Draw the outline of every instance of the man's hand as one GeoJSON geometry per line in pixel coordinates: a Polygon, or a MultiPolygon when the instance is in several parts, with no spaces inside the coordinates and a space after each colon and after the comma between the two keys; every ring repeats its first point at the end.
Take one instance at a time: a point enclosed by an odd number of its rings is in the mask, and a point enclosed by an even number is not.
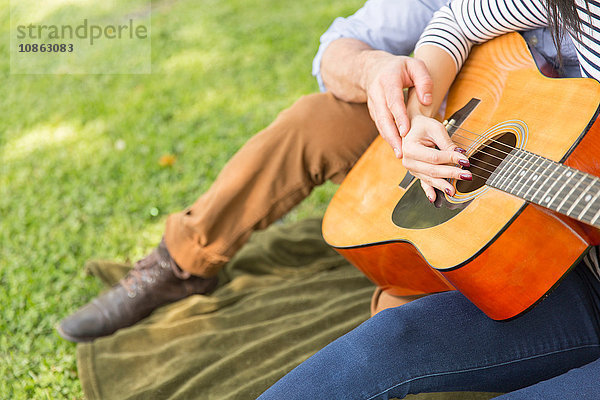
{"type": "Polygon", "coordinates": [[[404,89],[414,87],[421,103],[426,106],[432,104],[432,95],[433,83],[423,62],[414,58],[403,56],[396,56],[383,52],[372,52],[365,63],[362,85],[365,89],[367,96],[367,103],[370,114],[378,129],[380,134],[393,149],[397,158],[402,158],[402,143],[401,138],[410,130],[410,121],[408,117],[405,104],[404,89]]]}
{"type": "Polygon", "coordinates": [[[411,57],[393,55],[384,51],[375,50],[363,42],[355,39],[343,38],[332,42],[324,53],[321,63],[321,74],[326,87],[338,98],[350,102],[367,102],[370,114],[381,135],[393,149],[399,159],[402,155],[401,134],[408,132],[410,125],[404,102],[404,89],[415,87],[420,101],[427,107],[432,101],[433,84],[425,64],[411,57]]]}
{"type": "Polygon", "coordinates": [[[419,178],[423,189],[430,201],[434,202],[436,198],[435,187],[452,197],[455,193],[455,189],[446,179],[453,178],[467,181],[472,180],[472,173],[461,168],[470,166],[465,150],[458,147],[450,138],[444,126],[432,118],[437,112],[456,74],[455,64],[451,56],[442,49],[433,45],[423,45],[416,50],[415,56],[424,61],[435,84],[432,103],[428,106],[422,104],[422,94],[417,92],[417,88],[409,90],[408,99],[406,105],[407,113],[411,122],[411,127],[409,131],[402,134],[403,156],[402,163],[415,177],[419,178]]]}

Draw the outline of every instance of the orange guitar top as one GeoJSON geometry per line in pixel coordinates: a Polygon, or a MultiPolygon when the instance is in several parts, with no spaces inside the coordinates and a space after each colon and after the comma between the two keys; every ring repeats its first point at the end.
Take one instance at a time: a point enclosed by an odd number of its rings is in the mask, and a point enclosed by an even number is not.
{"type": "Polygon", "coordinates": [[[510,319],[526,311],[547,294],[590,246],[600,243],[600,230],[569,217],[576,217],[588,223],[594,218],[595,196],[600,190],[595,181],[600,174],[600,125],[595,122],[600,101],[600,84],[593,79],[550,79],[540,74],[523,39],[517,33],[502,36],[475,48],[456,79],[448,95],[446,118],[450,118],[472,101],[475,105],[460,122],[451,121],[452,138],[460,147],[467,148],[470,159],[480,159],[488,174],[470,186],[459,184],[457,197],[448,199],[440,209],[429,204],[416,180],[412,180],[385,142],[378,137],[348,175],[331,202],[323,220],[323,233],[326,241],[363,271],[375,283],[394,294],[407,295],[458,289],[493,319],[510,319]],[[483,164],[489,151],[505,154],[493,166],[483,164]],[[506,147],[492,148],[499,139],[509,144],[514,152],[502,151],[506,147]],[[534,161],[519,170],[513,167],[527,157],[534,161]],[[578,187],[579,172],[569,169],[564,164],[585,172],[578,187]],[[539,187],[527,178],[537,179],[539,187]]]}

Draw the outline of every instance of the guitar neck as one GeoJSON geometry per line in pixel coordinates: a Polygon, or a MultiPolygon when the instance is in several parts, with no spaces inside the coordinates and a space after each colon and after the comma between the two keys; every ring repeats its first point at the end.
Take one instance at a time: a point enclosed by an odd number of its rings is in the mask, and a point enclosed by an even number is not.
{"type": "Polygon", "coordinates": [[[600,228],[600,179],[592,175],[577,170],[521,149],[513,149],[487,180],[486,184],[530,202],[547,208],[590,225],[600,228]]]}

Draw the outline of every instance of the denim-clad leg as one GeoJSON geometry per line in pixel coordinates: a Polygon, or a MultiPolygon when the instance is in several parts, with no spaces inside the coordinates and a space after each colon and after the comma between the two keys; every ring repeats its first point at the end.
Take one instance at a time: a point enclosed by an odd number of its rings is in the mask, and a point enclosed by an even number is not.
{"type": "MultiPolygon", "coordinates": [[[[260,396],[259,400],[276,399],[385,399],[425,392],[460,391],[511,392],[562,375],[566,379],[541,383],[541,393],[552,392],[555,387],[575,384],[566,377],[591,375],[590,368],[600,371],[599,363],[593,361],[600,357],[600,326],[599,322],[600,284],[585,267],[580,266],[568,276],[550,296],[525,315],[512,321],[497,322],[490,319],[457,292],[435,294],[394,309],[385,310],[329,345],[300,365],[260,396]],[[586,365],[590,365],[566,375],[569,370],[586,365]]],[[[580,393],[570,398],[568,394],[583,390],[600,393],[600,374],[596,373],[594,381],[567,389],[561,399],[584,398],[580,393]]]]}
{"type": "Polygon", "coordinates": [[[495,398],[498,400],[563,400],[567,399],[588,400],[596,400],[600,399],[600,389],[598,385],[600,378],[600,359],[597,360],[578,368],[572,369],[566,373],[542,382],[495,398]]]}

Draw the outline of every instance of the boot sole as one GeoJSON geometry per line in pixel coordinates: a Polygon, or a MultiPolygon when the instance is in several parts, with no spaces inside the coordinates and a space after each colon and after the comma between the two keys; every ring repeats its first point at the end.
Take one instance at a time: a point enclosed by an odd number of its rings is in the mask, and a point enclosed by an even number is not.
{"type": "Polygon", "coordinates": [[[63,331],[60,325],[59,324],[56,328],[57,332],[59,336],[68,341],[76,343],[83,343],[90,342],[98,338],[96,337],[80,337],[72,336],[63,331]]]}

